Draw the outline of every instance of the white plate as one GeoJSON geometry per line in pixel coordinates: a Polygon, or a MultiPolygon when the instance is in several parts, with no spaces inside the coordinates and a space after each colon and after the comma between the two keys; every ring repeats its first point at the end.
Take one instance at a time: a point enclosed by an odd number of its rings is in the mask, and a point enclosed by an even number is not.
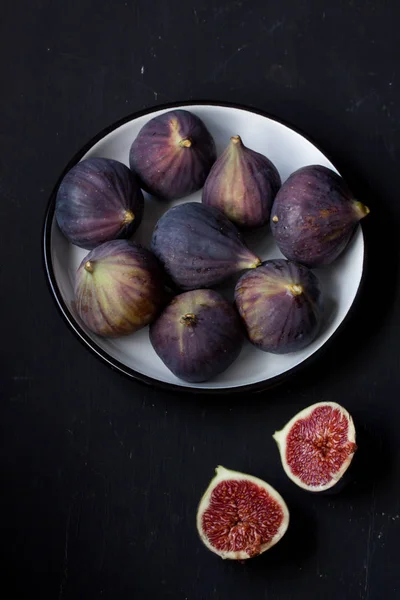
{"type": "MultiPolygon", "coordinates": [[[[237,361],[225,372],[208,382],[190,385],[176,378],[165,366],[154,351],[149,341],[147,328],[125,338],[111,339],[101,338],[93,334],[77,319],[72,306],[74,276],[77,268],[87,251],[71,245],[60,232],[54,218],[54,207],[58,183],[49,202],[44,231],[44,252],[46,268],[52,292],[66,320],[81,340],[93,351],[112,366],[133,377],[152,383],[194,390],[223,391],[265,387],[288,374],[321,348],[340,326],[354,302],[362,277],[364,258],[364,241],[362,231],[359,227],[346,251],[332,266],[315,271],[321,280],[326,305],[323,325],[317,339],[304,350],[286,355],[275,355],[263,352],[246,343],[237,361]]],[[[309,164],[321,164],[336,170],[327,157],[307,139],[289,127],[269,117],[246,108],[209,103],[197,104],[171,105],[132,116],[102,132],[74,157],[62,175],[82,158],[97,156],[116,159],[128,165],[129,149],[138,132],[148,120],[173,108],[183,108],[196,114],[204,121],[216,142],[218,154],[225,148],[231,135],[239,134],[247,146],[269,157],[277,167],[283,182],[296,169],[309,164]]],[[[132,239],[149,247],[153,227],[163,212],[176,203],[158,202],[146,195],[144,220],[132,239]]],[[[282,256],[267,230],[247,236],[247,243],[263,260],[282,256]]],[[[177,202],[201,200],[201,191],[177,202]]]]}

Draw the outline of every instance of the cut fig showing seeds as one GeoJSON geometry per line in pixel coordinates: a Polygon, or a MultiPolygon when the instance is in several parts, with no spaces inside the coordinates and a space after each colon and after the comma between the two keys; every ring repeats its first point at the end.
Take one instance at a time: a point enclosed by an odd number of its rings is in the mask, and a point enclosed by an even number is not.
{"type": "Polygon", "coordinates": [[[289,522],[289,512],[286,504],[278,492],[267,483],[255,477],[218,466],[216,472],[199,505],[197,515],[197,528],[201,539],[208,549],[225,559],[242,560],[254,557],[266,551],[278,542],[286,532],[289,522]]]}
{"type": "Polygon", "coordinates": [[[299,486],[309,491],[320,492],[333,487],[342,477],[350,465],[357,447],[355,427],[351,416],[346,409],[334,402],[321,402],[310,406],[300,412],[291,419],[281,431],[275,432],[273,437],[277,443],[280,452],[283,468],[290,479],[299,486]]]}

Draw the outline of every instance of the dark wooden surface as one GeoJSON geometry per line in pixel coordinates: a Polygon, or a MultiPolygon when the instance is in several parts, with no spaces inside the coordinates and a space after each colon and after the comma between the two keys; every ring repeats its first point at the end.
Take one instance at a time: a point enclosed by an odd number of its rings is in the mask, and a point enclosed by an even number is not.
{"type": "Polygon", "coordinates": [[[400,54],[397,40],[400,11],[396,2],[291,0],[263,2],[242,1],[102,0],[2,0],[0,23],[0,134],[1,296],[0,535],[2,588],[9,598],[209,599],[392,599],[400,597],[398,558],[400,524],[399,431],[399,344],[400,322],[398,273],[400,205],[398,187],[400,148],[400,54]],[[354,317],[332,346],[308,369],[275,390],[246,397],[177,396],[124,379],[99,362],[73,336],[63,322],[48,292],[42,266],[41,231],[48,196],[59,174],[75,151],[102,128],[131,112],[163,102],[204,98],[237,102],[268,111],[304,130],[334,158],[359,196],[373,210],[366,226],[369,266],[363,294],[354,317]],[[272,551],[246,564],[225,563],[207,551],[197,539],[194,522],[197,503],[218,463],[265,478],[282,492],[290,507],[293,520],[286,538],[272,551]],[[350,482],[340,495],[310,496],[290,483],[282,472],[271,433],[302,407],[320,400],[340,401],[353,413],[359,432],[359,451],[350,482]]]}

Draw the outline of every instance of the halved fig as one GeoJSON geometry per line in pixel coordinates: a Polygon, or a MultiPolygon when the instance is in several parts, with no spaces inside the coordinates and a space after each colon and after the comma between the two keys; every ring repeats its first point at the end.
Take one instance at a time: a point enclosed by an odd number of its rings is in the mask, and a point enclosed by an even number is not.
{"type": "Polygon", "coordinates": [[[320,492],[333,487],[342,477],[350,465],[357,447],[355,427],[351,416],[346,409],[334,402],[321,402],[304,409],[292,418],[281,431],[275,432],[273,437],[277,443],[280,452],[283,468],[290,479],[299,486],[309,491],[320,492]]]}
{"type": "Polygon", "coordinates": [[[256,477],[217,466],[216,473],[199,504],[197,515],[197,528],[201,539],[208,549],[225,559],[242,560],[254,557],[266,551],[278,542],[286,532],[289,522],[289,513],[286,503],[277,491],[267,483],[256,477]]]}

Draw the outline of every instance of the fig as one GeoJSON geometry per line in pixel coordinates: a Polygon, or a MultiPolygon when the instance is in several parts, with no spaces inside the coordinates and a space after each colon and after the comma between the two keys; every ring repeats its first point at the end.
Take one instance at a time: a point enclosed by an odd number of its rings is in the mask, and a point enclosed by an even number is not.
{"type": "Polygon", "coordinates": [[[186,292],[175,297],[158,318],[150,327],[150,340],[155,351],[167,367],[179,378],[189,382],[203,382],[225,371],[239,355],[244,338],[242,325],[238,314],[233,306],[217,292],[205,289],[186,292]]]}
{"type": "Polygon", "coordinates": [[[355,428],[352,418],[346,409],[334,402],[320,402],[306,408],[293,417],[281,431],[275,432],[273,437],[277,443],[280,452],[283,468],[290,479],[300,487],[309,491],[320,492],[333,487],[342,477],[348,468],[357,449],[355,428]]]}
{"type": "Polygon", "coordinates": [[[173,110],[155,117],[144,125],[133,142],[130,151],[130,167],[138,175],[143,189],[157,197],[168,200],[177,199],[188,195],[198,190],[203,186],[212,165],[216,158],[216,152],[214,140],[200,118],[186,110],[173,110]]]}
{"type": "Polygon", "coordinates": [[[288,259],[299,262],[309,267],[315,267],[330,264],[342,253],[348,244],[359,221],[370,212],[367,207],[355,199],[345,182],[339,175],[329,168],[319,165],[312,165],[301,168],[293,173],[282,186],[276,195],[271,214],[271,229],[276,242],[283,255],[288,259]]]}
{"type": "Polygon", "coordinates": [[[93,332],[101,336],[114,337],[127,335],[141,329],[155,319],[161,309],[164,297],[164,275],[161,265],[150,251],[132,242],[125,240],[114,240],[103,244],[94,249],[84,258],[77,271],[75,286],[75,307],[78,314],[87,327],[93,332]]]}
{"type": "Polygon", "coordinates": [[[256,268],[261,263],[260,259],[246,247],[236,227],[217,209],[194,202],[189,202],[169,209],[159,220],[154,230],[152,238],[152,250],[163,264],[167,272],[176,285],[184,290],[209,287],[244,269],[256,268]]]}
{"type": "Polygon", "coordinates": [[[284,536],[289,524],[289,513],[286,503],[277,491],[267,483],[258,478],[218,466],[215,475],[200,502],[197,513],[197,528],[201,539],[208,549],[225,559],[242,560],[251,558],[263,553],[277,543],[284,536]]]}
{"type": "Polygon", "coordinates": [[[281,183],[280,175],[271,161],[263,155],[248,148],[243,143],[239,135],[231,137],[230,144],[214,164],[203,188],[202,201],[205,205],[214,207],[220,210],[233,222],[240,228],[248,229],[257,228],[268,222],[273,201],[281,183]]]}
{"type": "Polygon", "coordinates": [[[58,225],[63,233],[71,243],[89,250],[104,242],[119,238],[127,238],[131,236],[141,223],[143,213],[144,201],[143,195],[136,178],[127,166],[115,160],[103,158],[89,158],[78,163],[68,172],[62,181],[57,193],[55,214],[58,225]]]}
{"type": "Polygon", "coordinates": [[[284,259],[274,259],[266,261],[259,267],[253,271],[245,273],[238,281],[235,288],[235,303],[245,324],[249,339],[252,343],[263,351],[280,354],[301,350],[314,340],[318,332],[321,320],[321,294],[319,281],[315,274],[306,267],[284,259]]]}

